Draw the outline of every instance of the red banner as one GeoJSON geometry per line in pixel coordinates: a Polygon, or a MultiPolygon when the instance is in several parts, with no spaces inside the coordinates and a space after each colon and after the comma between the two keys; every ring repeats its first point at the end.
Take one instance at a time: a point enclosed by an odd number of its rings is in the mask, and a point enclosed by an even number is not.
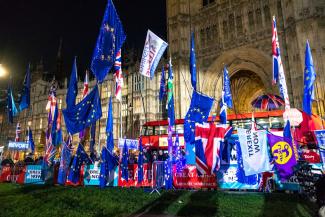
{"type": "Polygon", "coordinates": [[[173,167],[173,184],[175,188],[193,188],[197,189],[204,188],[217,188],[217,183],[216,176],[214,175],[205,175],[199,176],[197,172],[196,166],[192,166],[188,165],[181,171],[183,172],[177,172],[176,174],[176,167],[173,167]]]}
{"type": "Polygon", "coordinates": [[[11,167],[9,166],[4,166],[3,165],[2,170],[0,177],[0,182],[10,182],[11,180],[11,167]]]}
{"type": "Polygon", "coordinates": [[[4,166],[2,169],[2,171],[0,177],[0,182],[13,182],[17,183],[22,184],[24,183],[26,170],[26,166],[16,166],[12,167],[8,166],[4,166]]]}
{"type": "Polygon", "coordinates": [[[125,187],[148,187],[152,186],[152,181],[151,164],[143,164],[143,173],[144,173],[143,177],[143,181],[140,183],[138,183],[138,168],[137,164],[131,164],[133,165],[128,165],[128,181],[124,180],[123,181],[121,177],[122,175],[122,170],[123,169],[119,168],[118,182],[118,186],[125,187]]]}

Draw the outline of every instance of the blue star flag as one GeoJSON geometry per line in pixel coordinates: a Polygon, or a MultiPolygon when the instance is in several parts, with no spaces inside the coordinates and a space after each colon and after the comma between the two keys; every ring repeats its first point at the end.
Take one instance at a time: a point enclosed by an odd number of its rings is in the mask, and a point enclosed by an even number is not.
{"type": "Polygon", "coordinates": [[[66,97],[66,103],[68,108],[71,108],[75,106],[75,102],[78,92],[78,87],[77,72],[77,68],[76,57],[75,57],[70,78],[68,89],[66,97]]]}
{"type": "Polygon", "coordinates": [[[143,152],[142,139],[140,136],[139,144],[139,148],[138,163],[138,183],[141,183],[142,182],[144,177],[142,176],[144,175],[143,172],[143,152]]]}
{"type": "Polygon", "coordinates": [[[76,154],[74,157],[73,162],[70,169],[69,176],[68,178],[71,182],[76,184],[79,181],[80,177],[80,170],[83,163],[89,164],[92,163],[90,158],[89,157],[86,153],[82,145],[80,143],[79,145],[76,154]]]}
{"type": "Polygon", "coordinates": [[[220,103],[220,121],[222,124],[226,124],[227,122],[227,111],[228,107],[231,108],[232,108],[232,97],[231,93],[230,80],[228,75],[228,71],[225,65],[223,72],[223,86],[222,97],[220,103]]]}
{"type": "Polygon", "coordinates": [[[195,123],[202,123],[207,121],[213,102],[213,98],[211,98],[195,91],[193,91],[191,102],[189,109],[185,117],[184,124],[184,138],[186,143],[190,143],[194,144],[195,140],[195,123]]]}
{"type": "Polygon", "coordinates": [[[123,149],[122,164],[121,163],[122,171],[122,179],[126,180],[127,182],[128,180],[128,157],[129,159],[128,148],[126,143],[126,139],[124,145],[123,149]]]}
{"type": "Polygon", "coordinates": [[[126,38],[126,36],[124,32],[123,27],[118,15],[114,6],[112,0],[109,0],[107,5],[100,29],[99,36],[98,35],[96,46],[93,55],[91,63],[91,69],[98,82],[102,82],[110,70],[114,63],[116,56],[118,52],[121,48],[126,38]]]}
{"type": "Polygon", "coordinates": [[[195,47],[194,36],[194,32],[192,32],[191,37],[190,60],[190,66],[191,80],[192,86],[195,91],[196,91],[196,82],[197,84],[196,77],[196,64],[195,47]]]}
{"type": "Polygon", "coordinates": [[[108,107],[109,107],[108,111],[107,122],[106,128],[107,138],[107,149],[111,152],[113,151],[114,145],[113,128],[113,114],[112,101],[112,97],[110,97],[109,103],[108,107]]]}
{"type": "Polygon", "coordinates": [[[31,86],[30,79],[30,64],[27,69],[27,70],[24,81],[22,95],[19,107],[20,111],[21,111],[29,107],[30,103],[30,84],[31,86]]]}
{"type": "Polygon", "coordinates": [[[65,143],[64,141],[61,146],[62,148],[60,160],[60,165],[58,175],[58,183],[62,185],[64,185],[66,181],[69,165],[71,159],[72,147],[72,139],[70,135],[65,143]]]}
{"type": "Polygon", "coordinates": [[[109,175],[112,170],[118,165],[118,157],[114,155],[105,147],[103,147],[101,157],[102,162],[100,166],[100,188],[104,188],[106,186],[109,179],[109,175]]]}
{"type": "Polygon", "coordinates": [[[304,86],[303,105],[303,111],[310,115],[312,114],[312,103],[315,98],[314,95],[314,83],[316,79],[316,74],[314,69],[313,60],[309,44],[308,40],[306,44],[305,56],[305,60],[304,79],[304,86]]]}
{"type": "Polygon", "coordinates": [[[71,108],[68,107],[67,109],[63,110],[63,113],[67,129],[70,134],[74,134],[79,132],[90,126],[90,125],[94,123],[102,116],[102,112],[100,99],[98,90],[98,86],[96,85],[90,93],[79,103],[73,107],[71,108]]]}
{"type": "Polygon", "coordinates": [[[30,126],[29,128],[28,140],[29,146],[30,148],[32,153],[34,154],[35,148],[34,139],[33,141],[32,129],[31,131],[30,126]]]}
{"type": "Polygon", "coordinates": [[[18,111],[15,104],[12,92],[11,85],[8,86],[7,95],[7,105],[8,121],[11,123],[13,123],[13,117],[17,115],[18,113],[18,111]]]}

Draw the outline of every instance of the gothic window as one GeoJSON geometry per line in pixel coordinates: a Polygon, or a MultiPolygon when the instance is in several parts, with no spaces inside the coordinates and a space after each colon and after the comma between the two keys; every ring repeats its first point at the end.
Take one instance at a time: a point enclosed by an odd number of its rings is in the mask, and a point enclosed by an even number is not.
{"type": "Polygon", "coordinates": [[[242,20],[241,16],[237,16],[236,19],[237,33],[238,34],[242,34],[243,32],[242,20]]]}
{"type": "Polygon", "coordinates": [[[254,24],[254,16],[252,11],[251,10],[248,14],[248,19],[250,32],[254,32],[255,31],[254,24]]]}
{"type": "Polygon", "coordinates": [[[205,45],[205,33],[204,29],[201,29],[200,32],[201,46],[202,47],[206,46],[205,45]]]}
{"type": "Polygon", "coordinates": [[[282,19],[282,10],[281,1],[278,1],[277,4],[278,18],[277,17],[278,21],[281,17],[282,19]]]}
{"type": "Polygon", "coordinates": [[[264,14],[265,20],[264,18],[266,25],[268,25],[270,24],[271,26],[271,17],[270,10],[268,6],[265,6],[264,9],[264,14]]]}
{"type": "Polygon", "coordinates": [[[262,27],[262,18],[261,11],[262,10],[258,9],[256,11],[256,19],[257,27],[260,28],[262,27]]]}
{"type": "Polygon", "coordinates": [[[216,39],[218,38],[218,30],[216,25],[213,25],[212,28],[212,33],[211,33],[213,38],[216,39]]]}
{"type": "MultiPolygon", "coordinates": [[[[234,32],[235,28],[235,25],[234,16],[235,15],[231,14],[229,16],[229,30],[232,32],[234,32]]],[[[233,36],[235,35],[231,34],[231,38],[235,37],[233,36]]]]}
{"type": "Polygon", "coordinates": [[[208,42],[212,40],[213,36],[212,34],[211,27],[207,27],[206,30],[207,40],[208,42]]]}
{"type": "Polygon", "coordinates": [[[138,74],[139,75],[134,75],[135,79],[133,80],[135,81],[134,84],[134,91],[140,91],[144,89],[144,79],[142,75],[138,74]]]}
{"type": "Polygon", "coordinates": [[[223,29],[224,39],[227,40],[228,40],[228,32],[227,21],[223,21],[223,29]]]}
{"type": "Polygon", "coordinates": [[[122,96],[122,117],[126,117],[128,114],[128,109],[127,100],[127,96],[122,96]]]}
{"type": "Polygon", "coordinates": [[[202,3],[203,7],[213,3],[216,1],[214,0],[203,0],[202,3]]]}

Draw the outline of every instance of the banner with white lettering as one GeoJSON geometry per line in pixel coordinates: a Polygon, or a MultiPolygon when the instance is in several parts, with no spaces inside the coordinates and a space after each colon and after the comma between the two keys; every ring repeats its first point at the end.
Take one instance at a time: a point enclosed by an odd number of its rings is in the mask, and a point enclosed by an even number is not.
{"type": "Polygon", "coordinates": [[[40,165],[28,165],[26,170],[25,177],[25,184],[44,184],[44,179],[43,181],[41,177],[42,173],[42,166],[40,165]]]}
{"type": "Polygon", "coordinates": [[[160,60],[160,59],[168,45],[168,44],[152,32],[148,30],[146,39],[140,65],[140,71],[138,72],[144,76],[152,78],[154,75],[155,70],[160,60]]]}
{"type": "Polygon", "coordinates": [[[259,186],[261,175],[255,175],[245,176],[243,166],[243,162],[241,150],[239,140],[237,135],[233,135],[225,141],[225,145],[222,149],[221,159],[221,167],[217,174],[218,182],[218,186],[222,189],[251,189],[258,190],[259,186]]]}
{"type": "Polygon", "coordinates": [[[239,138],[240,145],[242,153],[244,170],[246,176],[257,174],[267,171],[271,171],[271,167],[268,153],[267,144],[267,135],[265,130],[256,131],[251,129],[244,129],[238,128],[237,130],[239,138]]]}
{"type": "Polygon", "coordinates": [[[325,150],[325,130],[315,130],[314,132],[317,139],[318,145],[319,148],[323,150],[325,150]]]}
{"type": "MultiPolygon", "coordinates": [[[[91,164],[93,165],[88,165],[84,167],[84,184],[85,186],[90,185],[95,186],[99,186],[100,183],[99,179],[100,175],[100,164],[91,164]]],[[[115,168],[115,169],[110,172],[108,179],[107,186],[117,186],[118,184],[118,167],[115,168]]]]}
{"type": "Polygon", "coordinates": [[[128,148],[128,149],[132,149],[137,150],[139,145],[139,141],[138,140],[128,139],[119,138],[118,143],[118,147],[119,149],[123,149],[125,141],[126,143],[126,144],[128,148]]]}
{"type": "Polygon", "coordinates": [[[8,148],[10,150],[23,151],[27,151],[29,147],[29,144],[25,142],[17,142],[9,141],[8,148]]]}

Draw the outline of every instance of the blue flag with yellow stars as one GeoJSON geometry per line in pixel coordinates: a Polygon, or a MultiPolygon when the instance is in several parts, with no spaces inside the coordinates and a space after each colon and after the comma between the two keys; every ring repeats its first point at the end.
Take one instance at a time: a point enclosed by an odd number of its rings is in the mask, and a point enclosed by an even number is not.
{"type": "Polygon", "coordinates": [[[121,48],[126,38],[121,21],[120,20],[113,3],[112,0],[109,0],[107,5],[100,29],[99,36],[98,35],[96,46],[93,55],[91,63],[91,69],[98,82],[102,83],[104,79],[110,70],[113,65],[115,61],[116,56],[118,52],[121,48]]]}
{"type": "Polygon", "coordinates": [[[129,158],[128,149],[126,142],[126,141],[125,139],[124,147],[123,147],[122,164],[121,163],[122,171],[122,176],[121,176],[124,180],[128,181],[128,162],[129,158]]]}
{"type": "Polygon", "coordinates": [[[312,103],[314,99],[315,101],[314,92],[314,83],[316,79],[316,73],[314,69],[313,59],[312,56],[308,40],[306,44],[305,57],[305,61],[304,80],[304,86],[303,105],[303,111],[310,115],[312,114],[312,103]]]}
{"type": "Polygon", "coordinates": [[[100,184],[100,188],[104,188],[107,184],[109,180],[110,175],[110,171],[114,173],[113,169],[118,165],[118,161],[119,161],[118,157],[111,152],[105,147],[103,147],[101,155],[101,162],[102,160],[100,167],[100,178],[99,176],[100,184]]]}
{"type": "Polygon", "coordinates": [[[72,107],[75,105],[75,101],[78,93],[78,83],[77,72],[77,68],[76,57],[75,57],[72,70],[70,77],[70,79],[67,93],[66,98],[66,103],[68,108],[72,107]]]}
{"type": "Polygon", "coordinates": [[[30,73],[30,64],[27,69],[27,70],[24,81],[22,94],[19,107],[20,111],[22,111],[27,108],[29,107],[30,103],[30,87],[31,83],[30,78],[31,80],[30,73]]]}
{"type": "Polygon", "coordinates": [[[7,107],[8,117],[8,121],[11,123],[13,123],[13,117],[17,115],[18,113],[18,111],[16,107],[12,92],[11,84],[9,84],[7,92],[7,107]]]}
{"type": "Polygon", "coordinates": [[[195,91],[193,91],[191,102],[189,109],[185,117],[184,124],[184,138],[186,143],[194,143],[195,141],[195,124],[198,123],[202,123],[207,121],[213,102],[213,98],[204,95],[195,91]]]}
{"type": "Polygon", "coordinates": [[[108,111],[107,122],[106,128],[107,140],[107,149],[111,152],[113,151],[114,145],[113,128],[113,112],[112,101],[112,97],[110,97],[109,103],[108,107],[109,107],[108,111]]]}
{"type": "Polygon", "coordinates": [[[80,171],[81,167],[84,163],[87,164],[91,164],[92,162],[91,160],[85,151],[82,145],[80,143],[79,145],[76,154],[74,157],[70,170],[68,180],[75,184],[79,181],[80,177],[80,171]]]}
{"type": "Polygon", "coordinates": [[[141,183],[142,182],[144,177],[142,176],[144,175],[143,172],[143,152],[142,139],[140,136],[139,143],[139,148],[138,163],[138,183],[141,183]]]}
{"type": "Polygon", "coordinates": [[[70,134],[74,134],[80,132],[94,123],[102,116],[102,112],[100,99],[98,90],[98,86],[96,85],[90,93],[79,103],[73,107],[69,107],[64,110],[63,111],[64,119],[66,124],[67,130],[70,134]]]}
{"type": "Polygon", "coordinates": [[[196,64],[195,47],[194,36],[194,32],[192,32],[191,37],[190,60],[190,66],[191,82],[192,86],[195,91],[196,91],[196,82],[197,84],[196,77],[196,64]]]}

